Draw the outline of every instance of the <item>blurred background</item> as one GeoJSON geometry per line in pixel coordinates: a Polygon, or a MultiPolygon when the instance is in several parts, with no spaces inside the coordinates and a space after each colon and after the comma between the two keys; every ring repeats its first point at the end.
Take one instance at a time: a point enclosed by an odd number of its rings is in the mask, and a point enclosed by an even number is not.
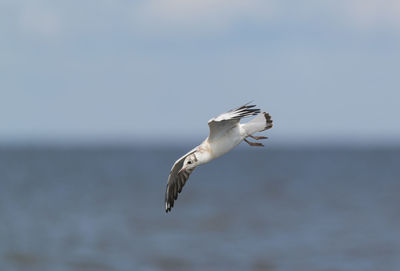
{"type": "Polygon", "coordinates": [[[400,270],[400,198],[400,127],[399,123],[400,3],[393,0],[280,1],[234,0],[61,1],[0,0],[0,270],[347,270],[400,270]],[[197,169],[192,175],[170,214],[164,212],[164,192],[169,171],[175,160],[199,143],[208,135],[207,121],[212,117],[250,101],[271,114],[275,126],[266,133],[265,148],[253,148],[244,143],[227,155],[197,169]]]}

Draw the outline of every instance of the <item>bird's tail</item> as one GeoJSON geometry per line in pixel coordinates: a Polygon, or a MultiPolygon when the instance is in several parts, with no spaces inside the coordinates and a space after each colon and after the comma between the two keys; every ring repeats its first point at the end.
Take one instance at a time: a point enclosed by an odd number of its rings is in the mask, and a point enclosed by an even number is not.
{"type": "Polygon", "coordinates": [[[257,132],[259,132],[272,128],[273,124],[271,117],[268,113],[264,112],[260,114],[259,114],[253,119],[247,123],[243,124],[243,127],[248,135],[251,135],[257,132]]]}

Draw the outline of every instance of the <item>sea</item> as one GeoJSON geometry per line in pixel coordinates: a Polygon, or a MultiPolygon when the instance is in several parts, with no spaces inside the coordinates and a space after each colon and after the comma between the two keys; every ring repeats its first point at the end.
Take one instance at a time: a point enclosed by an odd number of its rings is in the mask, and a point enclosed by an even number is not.
{"type": "Polygon", "coordinates": [[[347,271],[400,271],[400,147],[334,147],[330,146],[273,148],[238,148],[208,164],[195,169],[170,213],[166,213],[164,207],[164,193],[169,172],[174,161],[193,146],[156,147],[127,146],[0,146],[0,270],[47,271],[109,271],[206,270],[347,271]]]}

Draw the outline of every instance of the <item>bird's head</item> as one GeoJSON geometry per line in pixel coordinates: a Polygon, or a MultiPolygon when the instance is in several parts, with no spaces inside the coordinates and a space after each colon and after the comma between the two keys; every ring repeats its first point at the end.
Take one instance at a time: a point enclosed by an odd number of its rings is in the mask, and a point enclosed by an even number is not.
{"type": "Polygon", "coordinates": [[[200,164],[197,158],[195,153],[191,153],[193,154],[188,155],[185,159],[183,163],[183,165],[179,173],[185,170],[187,171],[191,171],[200,164]]]}

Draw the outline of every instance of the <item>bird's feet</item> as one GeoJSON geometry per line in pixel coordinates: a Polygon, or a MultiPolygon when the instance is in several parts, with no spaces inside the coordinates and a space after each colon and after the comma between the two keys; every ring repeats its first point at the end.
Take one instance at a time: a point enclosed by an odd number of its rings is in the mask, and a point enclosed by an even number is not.
{"type": "Polygon", "coordinates": [[[265,146],[261,143],[251,142],[245,139],[243,140],[251,146],[257,146],[262,147],[265,146]]]}
{"type": "Polygon", "coordinates": [[[266,139],[269,137],[263,136],[255,136],[251,135],[248,137],[250,137],[256,140],[266,139]]]}

